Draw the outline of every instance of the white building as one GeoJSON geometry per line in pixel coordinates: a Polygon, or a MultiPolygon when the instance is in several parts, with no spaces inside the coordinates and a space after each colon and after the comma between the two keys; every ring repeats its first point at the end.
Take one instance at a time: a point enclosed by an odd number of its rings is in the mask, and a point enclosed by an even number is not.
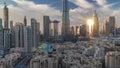
{"type": "Polygon", "coordinates": [[[110,51],[106,53],[105,58],[105,66],[108,68],[120,68],[120,53],[115,51],[110,51]]]}

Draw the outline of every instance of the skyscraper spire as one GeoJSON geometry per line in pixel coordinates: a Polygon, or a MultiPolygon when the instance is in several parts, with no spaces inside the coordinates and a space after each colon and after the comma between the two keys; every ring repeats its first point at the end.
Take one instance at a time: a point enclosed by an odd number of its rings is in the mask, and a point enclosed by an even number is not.
{"type": "Polygon", "coordinates": [[[6,5],[6,0],[4,0],[4,5],[6,5]]]}
{"type": "Polygon", "coordinates": [[[24,20],[24,25],[27,26],[27,20],[25,15],[24,20]]]}
{"type": "Polygon", "coordinates": [[[68,0],[62,0],[62,34],[63,38],[67,36],[68,34],[69,36],[70,30],[70,26],[69,13],[68,0]]]}
{"type": "Polygon", "coordinates": [[[94,12],[93,16],[97,16],[96,10],[94,10],[94,12]]]}

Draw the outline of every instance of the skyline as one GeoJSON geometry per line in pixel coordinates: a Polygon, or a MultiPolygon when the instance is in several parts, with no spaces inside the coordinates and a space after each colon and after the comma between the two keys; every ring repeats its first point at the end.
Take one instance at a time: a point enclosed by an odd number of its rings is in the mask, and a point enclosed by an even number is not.
{"type": "MultiPolygon", "coordinates": [[[[62,6],[62,1],[56,0],[50,0],[52,1],[46,0],[41,0],[37,3],[35,3],[39,0],[7,0],[7,4],[9,9],[9,19],[10,17],[9,21],[12,20],[13,20],[14,23],[19,22],[23,23],[24,17],[25,16],[27,16],[28,24],[30,24],[30,18],[35,18],[40,22],[41,32],[43,29],[43,16],[46,15],[50,16],[51,21],[52,20],[56,19],[62,22],[62,8],[61,4],[62,6]],[[49,14],[48,12],[49,10],[49,14]],[[52,2],[53,1],[55,2],[52,2]]],[[[67,0],[69,1],[70,11],[70,24],[73,25],[79,25],[84,23],[82,22],[86,22],[86,19],[90,17],[92,17],[93,13],[93,10],[97,9],[97,13],[99,18],[100,25],[102,22],[100,21],[104,21],[107,17],[108,19],[108,16],[115,16],[116,18],[116,23],[119,23],[120,19],[119,19],[120,17],[119,12],[120,14],[120,9],[118,8],[120,5],[119,6],[120,1],[118,0],[108,0],[110,1],[106,0],[89,0],[91,1],[85,0],[67,0]]],[[[3,18],[3,9],[4,5],[3,1],[0,1],[0,18],[4,19],[3,18]]],[[[58,28],[61,30],[60,28],[62,27],[58,28]]],[[[60,24],[62,24],[61,22],[60,24]]]]}

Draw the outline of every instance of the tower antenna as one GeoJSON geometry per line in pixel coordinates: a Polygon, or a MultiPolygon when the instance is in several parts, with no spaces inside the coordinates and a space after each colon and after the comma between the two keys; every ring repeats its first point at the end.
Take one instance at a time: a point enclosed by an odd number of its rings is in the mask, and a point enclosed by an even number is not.
{"type": "Polygon", "coordinates": [[[4,5],[6,5],[6,0],[4,0],[4,5]]]}

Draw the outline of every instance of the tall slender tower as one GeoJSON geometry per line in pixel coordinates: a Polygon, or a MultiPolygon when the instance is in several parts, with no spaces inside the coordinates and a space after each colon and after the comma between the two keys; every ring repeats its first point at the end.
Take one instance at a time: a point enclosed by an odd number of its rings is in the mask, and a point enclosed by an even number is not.
{"type": "Polygon", "coordinates": [[[27,26],[27,20],[25,15],[24,20],[24,25],[27,26]]]}
{"type": "Polygon", "coordinates": [[[94,22],[92,32],[92,36],[94,37],[98,37],[99,35],[99,26],[98,17],[95,9],[93,16],[93,20],[94,22]]]}
{"type": "Polygon", "coordinates": [[[8,25],[9,19],[9,15],[8,11],[9,11],[7,6],[5,1],[4,4],[5,5],[4,8],[4,13],[3,11],[4,15],[3,14],[4,18],[4,28],[7,29],[8,29],[9,25],[8,27],[9,23],[8,25]]]}
{"type": "Polygon", "coordinates": [[[70,30],[70,26],[69,13],[68,0],[62,0],[62,35],[64,39],[68,34],[69,36],[70,30]]]}

